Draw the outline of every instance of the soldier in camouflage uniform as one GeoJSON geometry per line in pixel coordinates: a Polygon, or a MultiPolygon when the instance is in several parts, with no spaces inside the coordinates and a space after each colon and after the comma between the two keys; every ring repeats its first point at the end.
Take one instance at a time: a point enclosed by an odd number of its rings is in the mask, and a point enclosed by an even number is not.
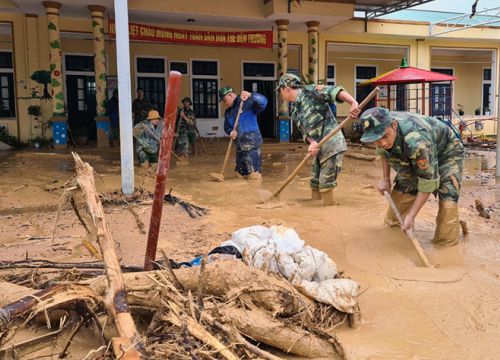
{"type": "Polygon", "coordinates": [[[183,108],[178,109],[177,123],[176,121],[177,147],[176,151],[184,161],[186,161],[190,152],[190,145],[193,153],[195,151],[196,131],[196,121],[195,114],[191,107],[192,103],[191,99],[188,96],[182,99],[183,108]]]}
{"type": "Polygon", "coordinates": [[[378,187],[380,192],[391,191],[390,174],[390,167],[394,169],[397,173],[391,195],[404,219],[404,223],[400,225],[390,208],[386,217],[386,223],[392,226],[401,225],[402,229],[406,230],[413,227],[415,218],[431,193],[439,196],[439,208],[436,220],[436,229],[433,242],[440,245],[457,245],[460,227],[458,213],[458,205],[459,193],[462,179],[464,151],[462,143],[456,137],[451,128],[444,123],[432,117],[406,112],[389,111],[383,108],[373,108],[368,110],[362,115],[361,120],[365,131],[361,139],[362,142],[374,142],[377,146],[377,153],[381,156],[382,162],[383,178],[378,187]]]}
{"type": "Polygon", "coordinates": [[[137,88],[137,98],[133,102],[132,106],[133,118],[134,125],[139,123],[146,119],[150,110],[152,110],[152,106],[149,101],[144,95],[144,90],[141,88],[137,88]]]}
{"type": "Polygon", "coordinates": [[[147,119],[135,125],[133,131],[136,142],[136,152],[141,166],[148,168],[150,163],[157,163],[161,137],[164,124],[157,110],[151,110],[148,114],[147,119]]]}
{"type": "Polygon", "coordinates": [[[323,199],[324,205],[334,205],[333,189],[337,186],[337,178],[342,166],[343,153],[348,149],[344,137],[340,131],[319,149],[318,142],[338,125],[329,105],[336,102],[341,103],[345,101],[351,105],[350,115],[356,118],[359,114],[358,102],[340,86],[311,85],[303,86],[300,78],[292,74],[285,74],[280,78],[277,90],[284,101],[295,103],[291,116],[301,131],[305,142],[309,144],[308,151],[315,156],[312,167],[312,174],[310,185],[312,193],[311,197],[315,200],[323,199]]]}

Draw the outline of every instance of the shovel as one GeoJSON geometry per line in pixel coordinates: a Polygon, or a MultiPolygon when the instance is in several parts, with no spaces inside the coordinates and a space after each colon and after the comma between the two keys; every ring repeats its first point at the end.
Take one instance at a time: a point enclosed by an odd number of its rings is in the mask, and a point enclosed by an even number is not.
{"type": "MultiPolygon", "coordinates": [[[[432,267],[431,263],[430,263],[425,254],[419,242],[415,237],[412,230],[410,229],[404,231],[407,236],[415,248],[419,257],[426,267],[432,267]]],[[[405,222],[397,207],[390,195],[387,191],[384,191],[384,196],[389,205],[396,216],[401,225],[405,222]]]]}
{"type": "MultiPolygon", "coordinates": [[[[210,173],[210,174],[215,180],[220,182],[224,181],[224,174],[230,154],[231,150],[231,146],[234,139],[230,138],[226,153],[221,171],[220,173],[210,173]]],[[[240,114],[242,113],[242,109],[244,101],[242,100],[241,99],[236,119],[234,125],[233,129],[236,130],[239,122],[240,114]]]]}
{"type": "MultiPolygon", "coordinates": [[[[312,155],[308,152],[304,158],[293,171],[283,183],[277,191],[273,193],[267,190],[259,189],[258,191],[264,203],[279,198],[280,194],[283,190],[294,178],[300,171],[312,155]]],[[[344,127],[347,123],[353,119],[351,116],[349,116],[345,119],[318,143],[318,148],[328,141],[344,127]]],[[[368,96],[363,100],[359,106],[360,109],[364,108],[378,93],[381,90],[377,87],[372,90],[368,96]]]]}

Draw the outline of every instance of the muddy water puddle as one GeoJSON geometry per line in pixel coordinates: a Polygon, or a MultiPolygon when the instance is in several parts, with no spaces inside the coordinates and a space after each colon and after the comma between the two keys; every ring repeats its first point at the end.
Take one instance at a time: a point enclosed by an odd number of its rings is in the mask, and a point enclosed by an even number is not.
{"type": "MultiPolygon", "coordinates": [[[[328,253],[343,271],[361,284],[360,303],[363,315],[363,325],[357,330],[346,328],[338,329],[338,335],[353,359],[496,359],[499,352],[498,337],[500,330],[500,236],[497,222],[479,217],[471,205],[478,196],[488,205],[494,202],[499,188],[481,156],[471,155],[465,160],[464,193],[460,203],[460,216],[467,220],[471,233],[467,243],[462,243],[459,249],[465,261],[453,264],[450,256],[435,249],[431,242],[438,202],[433,198],[424,207],[416,222],[416,235],[430,259],[441,264],[441,269],[423,269],[410,243],[399,230],[384,228],[383,220],[387,205],[375,189],[380,173],[377,162],[369,162],[346,158],[335,192],[338,206],[324,208],[319,201],[310,200],[309,185],[310,167],[309,163],[283,192],[278,206],[260,206],[262,201],[258,194],[259,189],[276,190],[305,155],[305,146],[263,146],[263,180],[254,182],[238,179],[232,171],[232,156],[223,182],[213,182],[208,173],[220,171],[226,143],[216,144],[209,144],[209,156],[191,157],[189,166],[178,166],[173,161],[167,187],[173,187],[175,195],[213,209],[202,225],[184,218],[184,214],[166,207],[164,213],[167,230],[161,237],[164,246],[182,260],[185,238],[189,239],[190,252],[183,255],[187,258],[195,253],[197,247],[204,250],[225,239],[233,231],[242,227],[259,224],[282,224],[294,228],[307,243],[328,253]],[[196,236],[190,233],[183,222],[196,230],[196,236]]],[[[55,180],[62,182],[74,174],[70,155],[8,155],[0,157],[0,193],[6,190],[8,200],[21,206],[51,202],[56,205],[61,192],[45,192],[40,186],[55,180]],[[30,195],[25,195],[25,189],[14,191],[21,180],[29,185],[30,195]]],[[[99,189],[119,189],[119,155],[116,151],[113,155],[83,154],[82,158],[90,163],[101,176],[96,182],[99,189]]],[[[132,220],[130,213],[109,215],[115,223],[112,227],[119,237],[128,237],[132,220]]],[[[143,184],[147,190],[154,190],[154,178],[136,167],[136,185],[143,184]]],[[[131,241],[129,245],[123,244],[126,253],[134,254],[127,260],[140,263],[136,242],[131,241]]],[[[15,221],[0,217],[0,225],[12,226],[11,241],[16,237],[15,221]]],[[[47,221],[42,235],[50,234],[51,221],[47,221]]],[[[38,235],[26,229],[18,232],[22,235],[38,235]]],[[[148,225],[148,212],[144,211],[142,220],[148,225]]],[[[75,252],[83,251],[75,239],[75,252]]]]}

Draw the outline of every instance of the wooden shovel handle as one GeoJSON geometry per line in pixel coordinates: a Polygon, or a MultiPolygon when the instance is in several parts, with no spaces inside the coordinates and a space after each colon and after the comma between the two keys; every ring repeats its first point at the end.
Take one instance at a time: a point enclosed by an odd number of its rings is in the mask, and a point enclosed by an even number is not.
{"type": "MultiPolygon", "coordinates": [[[[412,243],[417,252],[420,258],[426,267],[430,267],[432,266],[425,254],[419,242],[415,237],[412,230],[410,229],[405,231],[405,233],[412,243]]],[[[389,205],[396,216],[401,225],[405,222],[400,212],[389,193],[386,191],[384,191],[384,196],[389,205]]]]}
{"type": "MultiPolygon", "coordinates": [[[[311,157],[311,153],[308,152],[303,159],[283,183],[279,189],[273,194],[273,197],[278,197],[281,192],[293,179],[307,162],[307,160],[311,157]]],[[[350,115],[345,119],[338,125],[327,135],[318,143],[319,148],[320,147],[329,140],[343,128],[347,123],[353,119],[350,115]]],[[[379,93],[380,89],[377,87],[372,90],[364,100],[359,104],[359,108],[362,109],[379,93]]]]}
{"type": "MultiPolygon", "coordinates": [[[[226,153],[221,171],[221,174],[224,175],[225,169],[227,165],[231,150],[231,146],[234,139],[230,138],[226,152],[226,153]]],[[[240,115],[242,113],[242,109],[244,101],[240,98],[240,103],[236,119],[234,125],[233,130],[236,130],[238,126],[240,115]]]]}

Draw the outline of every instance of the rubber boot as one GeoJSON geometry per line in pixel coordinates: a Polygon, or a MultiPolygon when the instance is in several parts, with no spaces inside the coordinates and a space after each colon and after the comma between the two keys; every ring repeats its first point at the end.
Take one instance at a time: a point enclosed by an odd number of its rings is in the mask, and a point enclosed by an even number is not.
{"type": "MultiPolygon", "coordinates": [[[[403,219],[404,219],[414,202],[415,196],[394,190],[391,193],[391,197],[396,205],[403,219]]],[[[400,226],[400,223],[392,210],[390,206],[389,206],[384,220],[387,225],[391,227],[400,226]]]]}
{"type": "Polygon", "coordinates": [[[440,201],[438,213],[436,219],[436,228],[433,243],[442,246],[450,246],[457,245],[460,232],[460,225],[458,213],[458,204],[453,201],[440,201]]]}
{"type": "Polygon", "coordinates": [[[261,173],[257,172],[252,172],[248,174],[247,177],[248,180],[260,180],[262,177],[261,173]]]}
{"type": "Polygon", "coordinates": [[[311,188],[311,200],[321,200],[322,198],[320,191],[317,189],[311,188]]]}
{"type": "Polygon", "coordinates": [[[335,201],[334,196],[333,189],[323,189],[325,190],[320,190],[321,196],[323,200],[323,205],[326,206],[331,206],[335,205],[335,201]]]}

